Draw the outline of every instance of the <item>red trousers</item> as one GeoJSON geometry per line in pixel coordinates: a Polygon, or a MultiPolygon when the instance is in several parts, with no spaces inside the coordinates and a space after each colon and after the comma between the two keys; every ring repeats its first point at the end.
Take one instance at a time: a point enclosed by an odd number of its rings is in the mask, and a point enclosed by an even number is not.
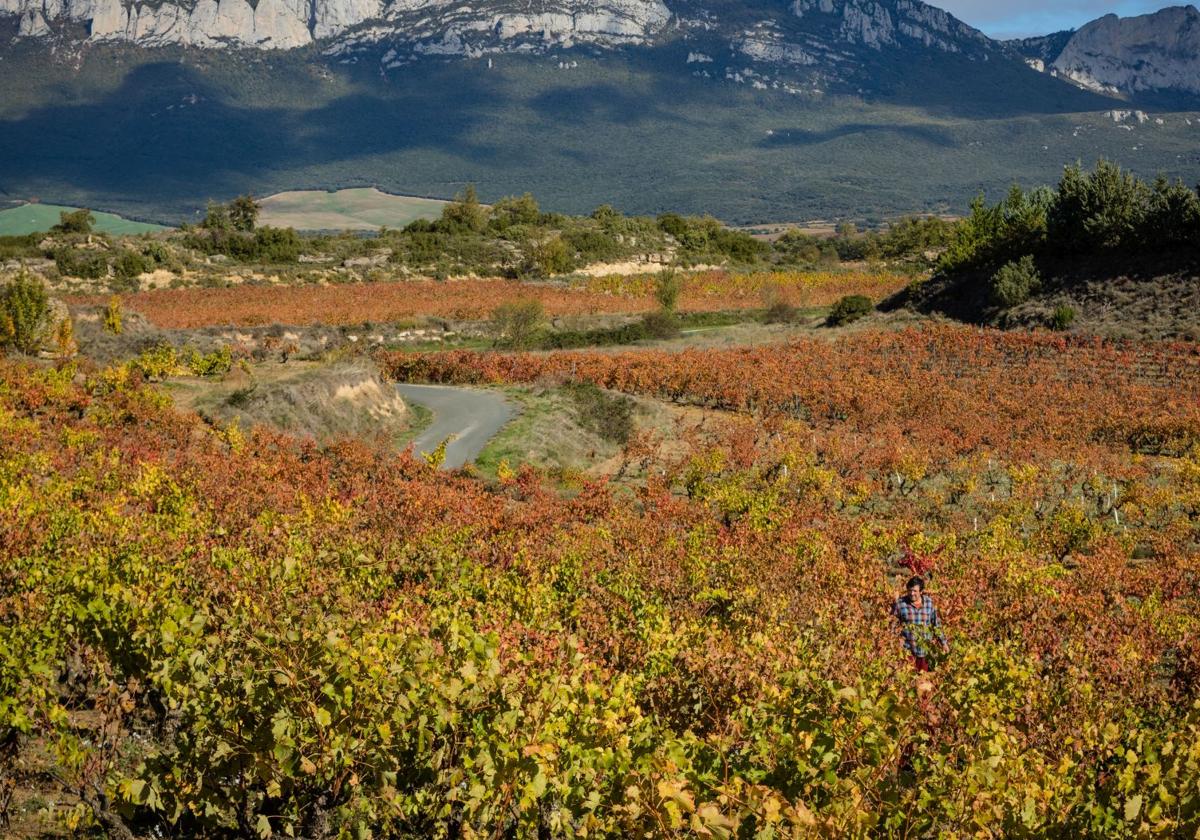
{"type": "Polygon", "coordinates": [[[926,658],[913,655],[912,659],[915,669],[919,672],[930,672],[932,669],[926,658]]]}

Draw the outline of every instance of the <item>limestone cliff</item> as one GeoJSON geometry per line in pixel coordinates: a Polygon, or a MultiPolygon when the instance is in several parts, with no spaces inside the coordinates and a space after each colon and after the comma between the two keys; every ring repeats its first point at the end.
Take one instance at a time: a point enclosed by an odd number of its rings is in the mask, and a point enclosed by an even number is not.
{"type": "Polygon", "coordinates": [[[1134,97],[1149,92],[1200,95],[1200,13],[1194,5],[1166,8],[1154,14],[1123,18],[1110,14],[1088,24],[1077,31],[1012,43],[1013,47],[1023,54],[1035,69],[1053,74],[1096,92],[1134,97]]]}

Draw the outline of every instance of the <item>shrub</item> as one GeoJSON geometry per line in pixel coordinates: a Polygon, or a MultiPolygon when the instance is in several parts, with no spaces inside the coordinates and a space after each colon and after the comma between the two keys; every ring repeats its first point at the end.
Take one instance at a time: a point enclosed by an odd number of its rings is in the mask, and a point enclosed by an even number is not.
{"type": "Polygon", "coordinates": [[[564,233],[562,237],[570,250],[578,254],[580,260],[585,263],[607,260],[620,256],[622,252],[621,244],[610,234],[602,230],[590,229],[579,229],[564,233]]]}
{"type": "Polygon", "coordinates": [[[123,331],[123,315],[121,302],[120,298],[114,295],[110,299],[105,309],[102,321],[104,331],[114,335],[121,335],[123,331]]]}
{"type": "Polygon", "coordinates": [[[667,310],[647,314],[640,323],[640,331],[643,337],[650,339],[671,339],[680,336],[679,319],[673,311],[667,310]]]}
{"type": "Polygon", "coordinates": [[[108,263],[104,253],[98,251],[82,250],[71,248],[60,248],[54,252],[54,260],[57,269],[62,276],[75,277],[83,279],[99,279],[108,275],[108,263]]]}
{"type": "Polygon", "coordinates": [[[1092,173],[1084,173],[1079,166],[1067,167],[1060,182],[1057,197],[1048,213],[1048,231],[1053,242],[1061,248],[1078,251],[1136,245],[1147,213],[1150,192],[1146,184],[1131,173],[1124,171],[1116,164],[1101,159],[1092,173]]]}
{"type": "Polygon", "coordinates": [[[51,233],[68,233],[87,234],[92,232],[95,220],[90,210],[85,208],[73,211],[61,211],[60,216],[60,222],[51,228],[51,233]]]}
{"type": "Polygon", "coordinates": [[[991,282],[991,294],[995,303],[1004,308],[1010,308],[1022,304],[1041,288],[1041,279],[1032,256],[1027,255],[1019,260],[1005,265],[993,275],[991,282]]]}
{"type": "Polygon", "coordinates": [[[656,222],[658,228],[663,232],[679,240],[688,229],[688,223],[683,217],[675,213],[665,213],[658,216],[656,222]]]}
{"type": "Polygon", "coordinates": [[[115,277],[129,285],[137,285],[132,282],[142,274],[153,270],[153,261],[139,252],[131,249],[123,249],[112,262],[115,277]]]}
{"type": "Polygon", "coordinates": [[[534,240],[528,247],[526,263],[529,273],[545,277],[570,271],[572,267],[572,258],[570,250],[561,237],[556,236],[548,239],[534,240]]]}
{"type": "Polygon", "coordinates": [[[136,358],[129,363],[130,368],[141,373],[144,378],[150,380],[162,380],[176,373],[179,368],[178,354],[173,346],[164,342],[153,348],[144,351],[136,358]]]}
{"type": "Polygon", "coordinates": [[[629,397],[622,395],[610,395],[591,383],[568,384],[567,389],[574,403],[580,425],[594,432],[604,439],[622,445],[626,444],[633,433],[633,417],[635,402],[629,397]]]}
{"type": "Polygon", "coordinates": [[[496,344],[516,348],[522,348],[530,345],[545,319],[544,307],[539,300],[527,300],[506,303],[496,308],[493,312],[491,321],[496,344]]]}
{"type": "Polygon", "coordinates": [[[863,295],[849,295],[841,298],[835,303],[827,317],[827,325],[833,327],[845,325],[858,320],[872,312],[875,308],[871,299],[863,295]]]}
{"type": "Polygon", "coordinates": [[[654,295],[656,300],[664,312],[673,312],[677,309],[678,300],[683,290],[683,278],[674,268],[668,268],[660,271],[655,280],[654,295]]]}
{"type": "Polygon", "coordinates": [[[1065,305],[1061,305],[1054,310],[1049,319],[1049,325],[1053,330],[1060,331],[1067,330],[1075,320],[1077,315],[1076,311],[1073,307],[1065,305]]]}
{"type": "Polygon", "coordinates": [[[293,228],[285,228],[263,227],[255,230],[253,237],[253,250],[250,257],[256,261],[276,263],[295,262],[298,258],[302,249],[302,241],[293,228]]]}
{"type": "Polygon", "coordinates": [[[491,211],[490,227],[496,231],[503,232],[517,225],[536,225],[540,216],[540,209],[538,203],[529,192],[520,197],[505,197],[496,202],[491,211]]]}
{"type": "Polygon", "coordinates": [[[792,323],[796,321],[799,316],[799,309],[786,301],[778,300],[769,305],[765,310],[764,319],[764,323],[770,324],[785,323],[792,323]]]}
{"type": "Polygon", "coordinates": [[[463,191],[456,195],[453,201],[444,206],[441,218],[441,224],[444,229],[450,231],[465,231],[478,233],[486,228],[488,220],[488,210],[481,205],[474,184],[468,184],[463,191]]]}
{"type": "Polygon", "coordinates": [[[232,353],[227,345],[215,351],[205,354],[201,354],[193,348],[187,353],[186,366],[191,373],[197,376],[204,377],[220,376],[228,373],[232,366],[232,353]]]}
{"type": "Polygon", "coordinates": [[[21,272],[0,287],[0,347],[15,349],[23,353],[31,354],[37,351],[45,339],[50,319],[49,297],[42,281],[27,272],[21,272]]]}

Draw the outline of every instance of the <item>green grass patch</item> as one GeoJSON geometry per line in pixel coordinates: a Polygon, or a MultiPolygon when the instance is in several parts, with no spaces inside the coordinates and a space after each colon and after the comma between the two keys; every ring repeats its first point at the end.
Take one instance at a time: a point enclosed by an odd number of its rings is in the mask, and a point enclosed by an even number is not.
{"type": "Polygon", "coordinates": [[[298,230],[377,230],[382,227],[401,228],[418,219],[434,220],[440,218],[445,201],[433,199],[388,194],[373,188],[357,188],[334,191],[291,191],[269,196],[261,200],[260,224],[278,227],[292,227],[298,230]]]}
{"type": "MultiPolygon", "coordinates": [[[[47,204],[26,204],[18,207],[0,211],[0,236],[24,236],[30,234],[47,232],[60,221],[60,214],[78,209],[73,207],[47,204]]],[[[96,232],[118,235],[132,235],[167,230],[164,226],[131,220],[114,214],[93,211],[95,222],[93,227],[96,232]]]]}

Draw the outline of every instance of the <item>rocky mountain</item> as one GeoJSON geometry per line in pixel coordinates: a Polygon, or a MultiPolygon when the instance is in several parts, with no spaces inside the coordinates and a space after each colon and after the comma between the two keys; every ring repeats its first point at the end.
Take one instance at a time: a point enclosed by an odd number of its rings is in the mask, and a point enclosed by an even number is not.
{"type": "Polygon", "coordinates": [[[1116,119],[1129,105],[1027,67],[1030,51],[1040,49],[1043,63],[1058,61],[1070,39],[1020,47],[993,41],[945,11],[917,0],[433,0],[0,0],[0,201],[38,198],[164,221],[186,219],[208,199],[284,190],[373,186],[397,193],[447,198],[472,181],[486,200],[530,190],[549,208],[580,213],[609,202],[631,212],[710,212],[732,222],[781,221],[835,215],[857,217],[916,210],[959,212],[978,191],[1054,181],[1065,163],[1104,157],[1195,181],[1200,172],[1200,118],[1191,113],[1116,119]]]}
{"type": "MultiPolygon", "coordinates": [[[[998,45],[943,11],[918,0],[764,0],[753,2],[665,0],[490,0],[469,4],[445,0],[165,0],[156,3],[121,0],[0,0],[0,13],[19,18],[19,38],[63,38],[89,43],[124,42],[146,47],[181,45],[214,49],[246,47],[279,51],[318,43],[329,55],[344,56],[386,44],[384,64],[394,66],[428,56],[476,56],[512,52],[534,52],[584,45],[604,47],[659,44],[677,38],[712,43],[712,50],[791,67],[823,67],[827,72],[853,62],[855,52],[915,48],[982,57],[998,51],[998,45]]],[[[692,63],[705,64],[714,56],[696,51],[692,63]]]]}
{"type": "Polygon", "coordinates": [[[1134,99],[1171,94],[1200,97],[1200,10],[1189,5],[1165,8],[1153,14],[1124,18],[1111,14],[1095,20],[1076,31],[1009,43],[1036,69],[1068,80],[1095,92],[1134,99]]]}

